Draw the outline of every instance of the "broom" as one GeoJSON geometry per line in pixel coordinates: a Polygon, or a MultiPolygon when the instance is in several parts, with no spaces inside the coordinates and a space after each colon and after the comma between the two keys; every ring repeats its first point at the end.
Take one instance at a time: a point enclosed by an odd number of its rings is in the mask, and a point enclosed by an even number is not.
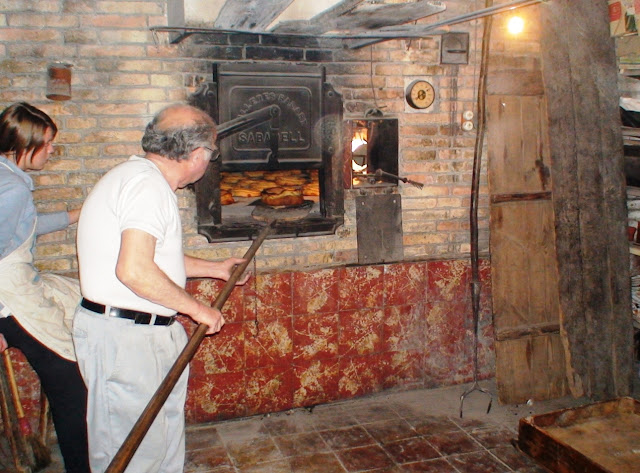
{"type": "Polygon", "coordinates": [[[17,415],[10,391],[5,365],[0,362],[0,408],[2,415],[6,439],[8,440],[16,472],[21,473],[31,473],[34,463],[33,454],[25,438],[21,432],[18,423],[17,415]]]}
{"type": "Polygon", "coordinates": [[[47,466],[51,463],[51,455],[50,451],[32,431],[31,426],[27,418],[25,417],[19,394],[9,350],[3,352],[4,363],[6,368],[7,376],[12,398],[15,408],[21,433],[26,439],[32,451],[35,463],[34,468],[35,472],[47,466]]]}

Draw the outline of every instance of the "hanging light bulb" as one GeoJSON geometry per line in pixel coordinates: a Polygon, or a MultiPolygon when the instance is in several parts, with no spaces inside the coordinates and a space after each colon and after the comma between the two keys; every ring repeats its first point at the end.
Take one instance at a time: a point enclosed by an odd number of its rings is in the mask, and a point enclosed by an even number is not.
{"type": "Polygon", "coordinates": [[[520,34],[524,29],[524,21],[521,17],[517,16],[512,16],[508,21],[507,28],[509,32],[510,33],[514,35],[520,34]]]}

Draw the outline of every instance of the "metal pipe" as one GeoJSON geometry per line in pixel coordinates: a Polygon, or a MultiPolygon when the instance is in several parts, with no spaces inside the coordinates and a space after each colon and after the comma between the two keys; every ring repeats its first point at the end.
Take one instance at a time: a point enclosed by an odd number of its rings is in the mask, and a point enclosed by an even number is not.
{"type": "Polygon", "coordinates": [[[272,129],[279,129],[279,119],[281,111],[277,105],[271,105],[255,111],[238,117],[218,125],[217,130],[217,139],[220,140],[238,132],[251,128],[270,120],[272,129]]]}

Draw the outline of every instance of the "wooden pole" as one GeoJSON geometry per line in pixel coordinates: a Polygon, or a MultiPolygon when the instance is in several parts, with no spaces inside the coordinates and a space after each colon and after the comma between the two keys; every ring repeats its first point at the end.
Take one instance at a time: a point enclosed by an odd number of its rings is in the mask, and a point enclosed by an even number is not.
{"type": "MultiPolygon", "coordinates": [[[[205,336],[209,327],[201,322],[183,350],[176,360],[129,434],[111,462],[105,473],[121,473],[126,468],[166,400],[188,364],[191,360],[205,336]]],[[[234,288],[236,283],[245,270],[260,246],[273,229],[274,220],[260,232],[244,256],[245,261],[236,267],[212,306],[220,311],[234,288]]]]}

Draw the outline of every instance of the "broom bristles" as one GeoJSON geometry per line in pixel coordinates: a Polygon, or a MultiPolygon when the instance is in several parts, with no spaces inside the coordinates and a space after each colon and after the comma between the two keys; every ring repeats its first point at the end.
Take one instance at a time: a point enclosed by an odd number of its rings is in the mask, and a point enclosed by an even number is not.
{"type": "Polygon", "coordinates": [[[32,451],[34,460],[34,472],[41,470],[50,464],[52,460],[50,450],[42,443],[38,437],[33,434],[30,423],[27,418],[23,417],[18,419],[20,429],[28,444],[32,451]]]}
{"type": "Polygon", "coordinates": [[[46,467],[51,464],[52,460],[50,450],[44,445],[40,441],[37,437],[33,435],[28,435],[27,440],[32,450],[35,462],[34,469],[34,473],[46,467]]]}

